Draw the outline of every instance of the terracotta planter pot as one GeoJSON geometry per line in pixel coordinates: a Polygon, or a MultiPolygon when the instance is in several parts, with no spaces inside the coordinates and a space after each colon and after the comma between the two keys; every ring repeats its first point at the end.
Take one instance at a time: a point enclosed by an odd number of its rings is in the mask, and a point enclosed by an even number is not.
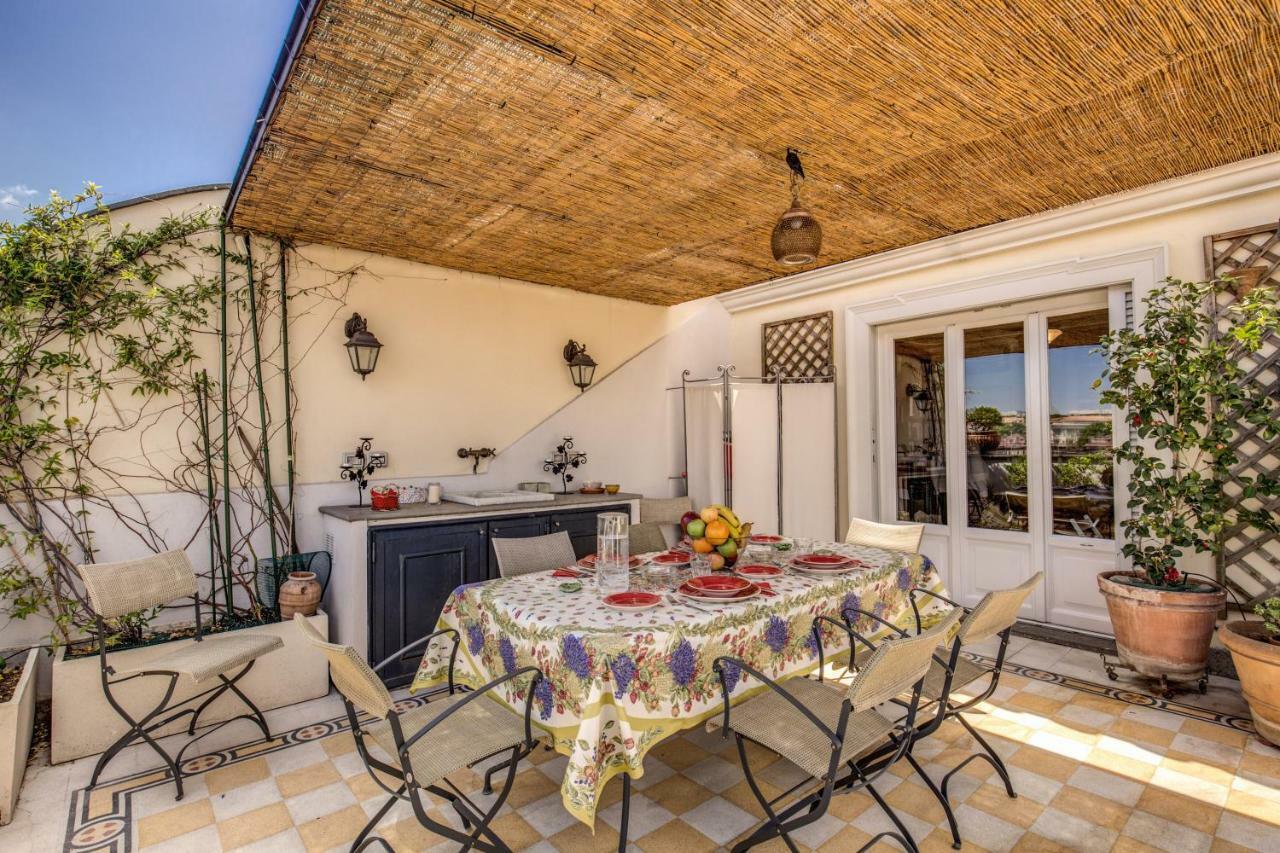
{"type": "Polygon", "coordinates": [[[1269,635],[1260,621],[1235,621],[1224,624],[1218,632],[1223,644],[1230,652],[1259,735],[1272,744],[1280,746],[1280,643],[1268,642],[1269,635]]]}
{"type": "Polygon", "coordinates": [[[966,440],[968,448],[981,453],[990,451],[995,449],[1000,446],[1001,439],[1000,435],[994,431],[969,431],[966,436],[966,440]]]}
{"type": "Polygon", "coordinates": [[[289,572],[288,578],[280,587],[278,601],[282,619],[291,619],[295,613],[301,613],[305,616],[311,616],[317,612],[323,591],[314,572],[304,571],[289,572]]]}
{"type": "Polygon", "coordinates": [[[1098,586],[1106,601],[1120,659],[1140,674],[1155,678],[1164,677],[1171,681],[1193,681],[1203,677],[1217,616],[1226,601],[1226,590],[1217,586],[1213,592],[1183,592],[1129,585],[1112,580],[1115,576],[1136,576],[1133,572],[1111,571],[1098,574],[1098,586]]]}

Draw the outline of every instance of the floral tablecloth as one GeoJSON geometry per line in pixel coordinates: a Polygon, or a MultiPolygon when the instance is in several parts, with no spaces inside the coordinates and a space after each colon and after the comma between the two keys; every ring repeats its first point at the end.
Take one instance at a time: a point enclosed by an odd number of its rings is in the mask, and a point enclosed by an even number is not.
{"type": "MultiPolygon", "coordinates": [[[[532,664],[547,676],[535,690],[533,719],[569,760],[561,790],[566,809],[591,826],[600,794],[607,780],[624,770],[640,778],[645,753],[664,738],[704,722],[722,712],[721,689],[711,664],[718,655],[737,656],[774,679],[812,672],[818,662],[810,625],[817,614],[837,615],[844,605],[867,610],[904,627],[915,626],[907,592],[914,584],[944,593],[939,576],[927,558],[832,542],[825,549],[858,557],[867,568],[831,578],[789,573],[770,579],[775,596],[703,609],[667,601],[645,612],[619,612],[603,606],[590,578],[578,593],[560,591],[562,581],[545,572],[461,586],[453,592],[440,617],[439,627],[457,629],[461,638],[455,676],[458,683],[476,688],[501,675],[532,664]]],[[[437,642],[425,654],[410,691],[442,683],[446,676],[450,648],[437,642]]],[[[735,704],[764,687],[733,671],[727,674],[735,704]]],[[[849,648],[843,631],[824,636],[824,651],[834,655],[849,648]]],[[[525,690],[515,687],[501,692],[501,699],[523,714],[525,690]]],[[[857,630],[868,636],[882,636],[888,629],[864,617],[857,630]]]]}

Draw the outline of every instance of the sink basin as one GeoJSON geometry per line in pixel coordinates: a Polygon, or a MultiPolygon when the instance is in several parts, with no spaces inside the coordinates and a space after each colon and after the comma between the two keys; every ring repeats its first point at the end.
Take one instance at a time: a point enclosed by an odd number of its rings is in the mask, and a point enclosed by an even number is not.
{"type": "Polygon", "coordinates": [[[554,501],[554,495],[547,492],[536,492],[513,490],[480,490],[478,491],[450,491],[443,494],[444,500],[472,506],[485,506],[512,503],[544,503],[554,501]]]}

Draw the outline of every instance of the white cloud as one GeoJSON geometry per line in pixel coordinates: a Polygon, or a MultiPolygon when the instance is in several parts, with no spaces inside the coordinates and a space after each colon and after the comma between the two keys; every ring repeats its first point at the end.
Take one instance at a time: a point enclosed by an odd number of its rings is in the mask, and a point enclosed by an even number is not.
{"type": "Polygon", "coordinates": [[[0,206],[12,206],[22,208],[26,207],[37,194],[36,190],[21,183],[6,187],[0,187],[0,206]]]}

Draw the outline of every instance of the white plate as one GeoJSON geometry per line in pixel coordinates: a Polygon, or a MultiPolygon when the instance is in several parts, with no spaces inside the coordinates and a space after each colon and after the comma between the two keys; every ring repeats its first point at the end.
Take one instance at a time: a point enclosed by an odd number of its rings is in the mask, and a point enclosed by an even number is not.
{"type": "Polygon", "coordinates": [[[761,594],[759,587],[747,594],[732,598],[700,596],[687,593],[677,589],[677,595],[699,603],[718,604],[732,604],[753,599],[761,594]]]}

